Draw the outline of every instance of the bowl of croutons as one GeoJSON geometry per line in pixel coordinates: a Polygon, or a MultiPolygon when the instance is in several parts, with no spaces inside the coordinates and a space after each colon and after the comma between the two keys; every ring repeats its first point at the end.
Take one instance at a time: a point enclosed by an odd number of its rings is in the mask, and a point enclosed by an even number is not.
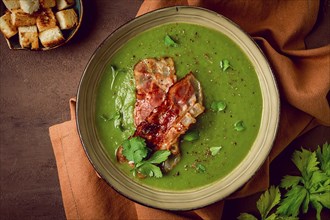
{"type": "Polygon", "coordinates": [[[65,44],[72,39],[80,27],[83,15],[83,6],[81,0],[2,0],[1,6],[0,29],[7,42],[10,49],[41,50],[47,50],[56,48],[65,44]]]}

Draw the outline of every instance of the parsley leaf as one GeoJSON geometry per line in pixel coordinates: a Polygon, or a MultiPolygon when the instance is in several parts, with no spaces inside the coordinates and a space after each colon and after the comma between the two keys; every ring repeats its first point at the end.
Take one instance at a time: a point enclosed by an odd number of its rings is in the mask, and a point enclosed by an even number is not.
{"type": "Polygon", "coordinates": [[[229,61],[226,59],[222,60],[220,62],[220,67],[224,73],[228,68],[232,68],[232,66],[231,66],[229,61]]]}
{"type": "Polygon", "coordinates": [[[256,217],[250,214],[246,213],[241,213],[239,217],[236,219],[241,220],[258,220],[256,217]]]}
{"type": "MultiPolygon", "coordinates": [[[[316,209],[316,219],[321,220],[321,212],[324,207],[330,210],[330,177],[329,173],[330,159],[330,153],[329,144],[325,143],[322,147],[313,152],[303,149],[300,151],[295,151],[293,155],[292,160],[300,172],[301,176],[291,176],[287,175],[281,180],[280,187],[287,191],[283,198],[281,200],[279,189],[272,187],[261,196],[257,203],[257,207],[261,215],[261,220],[296,220],[299,213],[307,213],[310,206],[316,209]],[[277,206],[276,212],[270,215],[270,211],[276,206],[277,206]]],[[[237,219],[244,220],[257,219],[253,216],[243,212],[237,219]]]]}
{"type": "MultiPolygon", "coordinates": [[[[281,216],[278,216],[275,212],[270,215],[269,215],[271,211],[275,206],[279,204],[281,198],[281,194],[278,187],[272,186],[269,189],[262,194],[257,202],[257,207],[260,213],[261,217],[262,220],[276,220],[281,219],[281,216]]],[[[254,216],[250,214],[246,213],[241,213],[239,217],[238,216],[238,220],[256,220],[258,219],[254,216]]]]}
{"type": "Polygon", "coordinates": [[[313,172],[319,169],[317,165],[320,163],[317,160],[316,154],[317,153],[308,151],[309,150],[302,149],[302,151],[295,151],[292,159],[294,163],[301,173],[303,178],[306,179],[310,178],[310,177],[312,173],[313,172]]]}
{"type": "Polygon", "coordinates": [[[133,175],[135,175],[137,171],[145,176],[146,176],[159,178],[163,176],[161,170],[157,165],[167,160],[171,153],[170,151],[166,150],[158,150],[160,151],[156,151],[148,160],[139,162],[135,167],[133,170],[133,175]]]}
{"type": "Polygon", "coordinates": [[[280,186],[285,189],[289,189],[289,188],[297,186],[302,179],[300,176],[291,176],[287,175],[285,176],[284,176],[281,182],[280,186]]]}
{"type": "Polygon", "coordinates": [[[159,150],[155,152],[147,161],[150,163],[155,164],[159,164],[165,161],[170,156],[171,152],[167,150],[159,150]]]}
{"type": "Polygon", "coordinates": [[[271,186],[265,193],[263,193],[257,202],[257,207],[261,215],[262,219],[266,219],[266,218],[271,210],[279,203],[281,196],[280,192],[278,187],[271,186]]]}
{"type": "Polygon", "coordinates": [[[304,149],[294,152],[292,160],[300,172],[302,176],[285,176],[281,182],[281,187],[288,190],[283,200],[280,204],[276,212],[281,215],[288,215],[297,216],[301,209],[303,213],[307,212],[310,205],[316,209],[316,218],[320,220],[320,214],[324,206],[325,207],[330,208],[330,177],[327,173],[330,161],[329,146],[327,143],[323,145],[322,150],[319,146],[315,153],[304,149]]]}
{"type": "Polygon", "coordinates": [[[126,160],[133,161],[135,165],[136,164],[140,162],[146,157],[148,153],[148,149],[146,146],[145,140],[143,138],[139,137],[134,137],[130,139],[124,141],[122,145],[123,147],[123,155],[128,159],[126,160]]]}
{"type": "Polygon", "coordinates": [[[293,188],[285,194],[285,198],[281,201],[280,205],[278,208],[276,213],[282,216],[294,216],[294,217],[298,216],[300,208],[300,207],[303,203],[308,192],[307,191],[304,187],[300,186],[296,186],[293,188]]]}
{"type": "Polygon", "coordinates": [[[166,150],[162,150],[156,151],[147,161],[146,159],[150,150],[146,145],[145,140],[140,137],[133,137],[129,139],[124,141],[122,145],[123,149],[123,154],[127,160],[134,162],[133,174],[135,177],[137,172],[145,176],[154,177],[158,178],[162,177],[162,173],[160,168],[157,165],[167,160],[171,153],[170,151],[166,150]]]}
{"type": "Polygon", "coordinates": [[[161,171],[159,167],[151,163],[147,162],[142,162],[144,163],[141,163],[137,170],[138,170],[138,172],[146,176],[159,178],[163,176],[161,171]]]}
{"type": "Polygon", "coordinates": [[[327,142],[323,145],[322,150],[319,145],[317,151],[316,149],[316,154],[317,158],[320,163],[320,167],[323,172],[325,172],[329,177],[330,175],[330,144],[327,143],[327,142]]]}

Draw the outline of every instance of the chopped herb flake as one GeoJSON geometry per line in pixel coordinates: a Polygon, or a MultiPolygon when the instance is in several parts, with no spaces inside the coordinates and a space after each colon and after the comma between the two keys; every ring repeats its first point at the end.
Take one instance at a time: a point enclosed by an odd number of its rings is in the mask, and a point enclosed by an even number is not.
{"type": "Polygon", "coordinates": [[[166,35],[164,41],[166,46],[175,47],[179,46],[178,45],[169,35],[166,35]]]}
{"type": "Polygon", "coordinates": [[[112,90],[115,80],[118,74],[118,71],[116,71],[115,67],[111,65],[110,68],[111,66],[112,78],[111,85],[110,86],[111,91],[112,90]]]}
{"type": "Polygon", "coordinates": [[[223,69],[221,70],[225,72],[228,68],[232,68],[232,67],[227,59],[223,59],[225,60],[221,60],[220,63],[220,68],[223,69]]]}
{"type": "Polygon", "coordinates": [[[210,149],[212,157],[213,156],[217,155],[220,151],[222,148],[222,146],[218,146],[220,147],[211,147],[210,149]]]}
{"type": "Polygon", "coordinates": [[[183,140],[188,141],[194,141],[199,139],[199,132],[197,131],[189,131],[191,132],[187,132],[183,137],[183,140]]]}
{"type": "Polygon", "coordinates": [[[205,172],[206,170],[205,166],[201,165],[203,164],[199,164],[196,166],[196,170],[199,172],[205,172]]]}
{"type": "Polygon", "coordinates": [[[226,109],[227,105],[224,101],[218,101],[216,102],[217,101],[211,103],[211,110],[218,112],[222,111],[226,109]]]}
{"type": "Polygon", "coordinates": [[[235,130],[240,132],[241,131],[245,130],[245,126],[242,120],[239,121],[238,121],[234,124],[234,128],[235,130]]]}

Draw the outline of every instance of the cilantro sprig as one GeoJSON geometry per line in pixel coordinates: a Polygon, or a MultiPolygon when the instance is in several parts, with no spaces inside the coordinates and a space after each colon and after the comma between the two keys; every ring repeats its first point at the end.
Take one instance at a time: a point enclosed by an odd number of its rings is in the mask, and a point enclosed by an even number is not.
{"type": "Polygon", "coordinates": [[[145,140],[143,138],[139,137],[134,137],[130,139],[124,141],[122,145],[123,147],[123,155],[125,156],[127,160],[134,162],[134,164],[140,163],[147,155],[148,153],[148,149],[146,146],[145,140]]]}
{"type": "Polygon", "coordinates": [[[163,176],[161,170],[157,165],[167,160],[171,152],[167,150],[160,150],[151,155],[149,159],[146,159],[151,151],[146,145],[145,140],[140,137],[134,137],[124,141],[122,145],[123,149],[123,154],[127,160],[132,161],[134,164],[133,173],[134,177],[138,173],[144,176],[154,177],[159,178],[163,176]]]}
{"type": "MultiPolygon", "coordinates": [[[[291,220],[298,219],[298,215],[301,213],[306,214],[310,206],[316,209],[316,219],[321,220],[321,212],[323,208],[330,209],[330,145],[326,143],[321,147],[318,146],[317,150],[313,152],[303,149],[300,151],[295,151],[293,155],[292,160],[300,172],[301,176],[292,176],[288,175],[283,178],[279,187],[277,187],[272,186],[263,194],[261,196],[257,202],[257,207],[260,213],[261,220],[277,220],[286,219],[291,220]],[[282,188],[287,191],[281,200],[281,194],[279,188],[282,188]],[[277,206],[276,211],[272,210],[277,206]]],[[[241,220],[256,220],[259,218],[247,213],[241,213],[238,219],[241,220]]]]}
{"type": "Polygon", "coordinates": [[[159,178],[163,176],[161,170],[157,165],[165,161],[171,153],[170,151],[166,150],[158,150],[160,151],[156,151],[148,160],[137,163],[134,169],[133,170],[133,174],[135,177],[136,173],[140,173],[146,176],[159,178]]]}

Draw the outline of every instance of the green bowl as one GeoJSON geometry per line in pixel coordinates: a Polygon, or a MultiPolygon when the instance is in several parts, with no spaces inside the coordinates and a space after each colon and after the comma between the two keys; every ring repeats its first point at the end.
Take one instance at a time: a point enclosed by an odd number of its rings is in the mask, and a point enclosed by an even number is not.
{"type": "Polygon", "coordinates": [[[270,67],[263,53],[250,36],[241,30],[238,26],[228,19],[210,10],[194,7],[182,6],[180,7],[171,7],[157,10],[136,18],[113,32],[98,48],[92,56],[85,69],[80,82],[77,95],[77,106],[76,110],[78,131],[85,151],[91,163],[99,175],[118,192],[130,199],[141,204],[151,207],[168,210],[191,210],[209,205],[226,197],[237,190],[253,176],[266,159],[272,147],[279,121],[279,96],[275,80],[270,67]],[[174,191],[156,189],[138,184],[120,170],[115,163],[111,161],[97,134],[95,118],[95,108],[97,89],[106,65],[113,54],[130,39],[142,32],[156,26],[175,22],[181,22],[197,24],[216,30],[224,34],[237,44],[250,60],[255,69],[260,85],[263,104],[260,128],[257,136],[250,150],[244,159],[235,169],[222,179],[206,186],[190,190],[174,191]]]}

